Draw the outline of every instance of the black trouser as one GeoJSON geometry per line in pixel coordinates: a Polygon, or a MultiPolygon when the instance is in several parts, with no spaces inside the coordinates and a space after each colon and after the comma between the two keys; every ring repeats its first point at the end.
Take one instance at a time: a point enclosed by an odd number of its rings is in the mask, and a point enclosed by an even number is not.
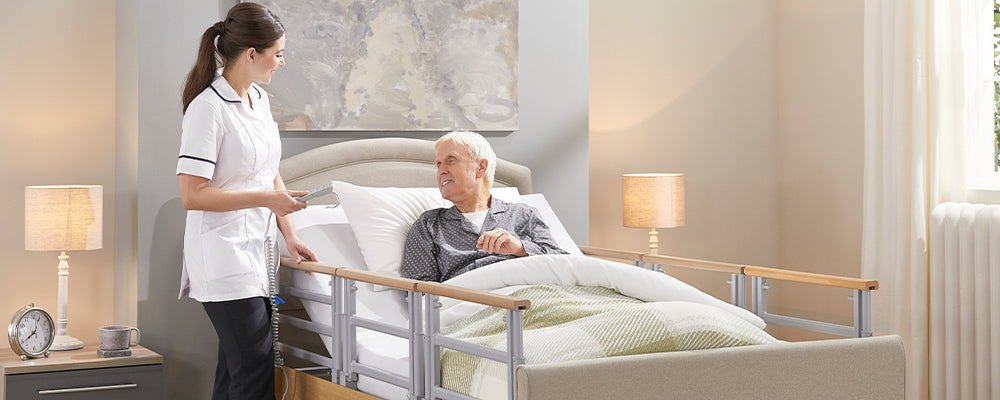
{"type": "Polygon", "coordinates": [[[240,400],[275,399],[274,356],[270,331],[270,321],[271,311],[269,302],[264,296],[230,301],[202,303],[219,337],[219,348],[213,395],[213,400],[240,400]]]}

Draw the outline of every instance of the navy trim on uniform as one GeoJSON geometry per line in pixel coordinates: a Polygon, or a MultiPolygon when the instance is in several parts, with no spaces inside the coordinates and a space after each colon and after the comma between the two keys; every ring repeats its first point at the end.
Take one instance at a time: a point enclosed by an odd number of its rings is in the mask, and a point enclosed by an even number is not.
{"type": "Polygon", "coordinates": [[[213,85],[210,85],[209,88],[211,88],[217,95],[221,99],[226,102],[233,103],[240,103],[243,101],[239,100],[230,100],[223,97],[216,88],[215,89],[213,85]]]}
{"type": "Polygon", "coordinates": [[[216,166],[216,162],[207,159],[186,155],[180,155],[179,158],[185,158],[200,161],[209,163],[216,166]]]}
{"type": "Polygon", "coordinates": [[[257,91],[259,100],[260,99],[262,99],[262,94],[260,90],[254,84],[253,88],[257,91]]]}

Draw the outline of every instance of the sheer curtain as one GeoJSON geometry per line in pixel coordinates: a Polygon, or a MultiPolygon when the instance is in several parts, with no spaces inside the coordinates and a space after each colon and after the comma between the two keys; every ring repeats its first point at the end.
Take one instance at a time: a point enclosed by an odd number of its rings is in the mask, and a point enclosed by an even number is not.
{"type": "Polygon", "coordinates": [[[991,113],[992,87],[986,85],[992,66],[992,0],[865,0],[864,64],[865,154],[863,207],[862,275],[880,280],[880,289],[873,296],[873,327],[876,334],[897,333],[903,337],[907,354],[907,399],[930,399],[928,352],[928,221],[931,208],[943,201],[964,201],[966,197],[964,153],[966,142],[977,129],[983,129],[983,109],[991,113]]]}

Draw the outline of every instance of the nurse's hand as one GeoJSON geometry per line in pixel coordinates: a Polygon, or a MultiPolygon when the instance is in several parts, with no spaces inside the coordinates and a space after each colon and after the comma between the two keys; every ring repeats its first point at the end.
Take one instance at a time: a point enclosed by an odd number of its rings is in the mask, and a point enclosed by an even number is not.
{"type": "Polygon", "coordinates": [[[309,191],[291,190],[285,190],[283,191],[278,191],[270,192],[271,194],[268,199],[269,200],[267,207],[278,216],[284,216],[296,211],[303,209],[308,205],[293,198],[307,194],[309,191]]]}
{"type": "Polygon", "coordinates": [[[296,236],[289,237],[285,237],[288,250],[291,256],[295,258],[297,263],[304,261],[318,261],[314,252],[301,240],[296,236]]]}

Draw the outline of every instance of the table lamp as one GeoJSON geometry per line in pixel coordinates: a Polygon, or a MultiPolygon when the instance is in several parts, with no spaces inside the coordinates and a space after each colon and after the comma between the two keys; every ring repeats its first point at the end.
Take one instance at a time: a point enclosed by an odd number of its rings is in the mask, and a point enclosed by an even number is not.
{"type": "Polygon", "coordinates": [[[623,209],[623,223],[625,227],[644,228],[650,228],[649,241],[650,253],[654,255],[658,254],[658,241],[656,228],[666,228],[684,226],[685,221],[684,212],[684,191],[683,174],[669,173],[638,173],[636,174],[623,174],[622,179],[623,209]]]}
{"type": "Polygon", "coordinates": [[[67,326],[68,288],[69,269],[67,251],[100,249],[102,245],[102,219],[103,187],[99,185],[53,185],[51,186],[29,186],[25,188],[25,249],[32,251],[60,251],[58,268],[58,307],[57,332],[50,350],[69,350],[82,348],[83,342],[69,335],[67,326]]]}

